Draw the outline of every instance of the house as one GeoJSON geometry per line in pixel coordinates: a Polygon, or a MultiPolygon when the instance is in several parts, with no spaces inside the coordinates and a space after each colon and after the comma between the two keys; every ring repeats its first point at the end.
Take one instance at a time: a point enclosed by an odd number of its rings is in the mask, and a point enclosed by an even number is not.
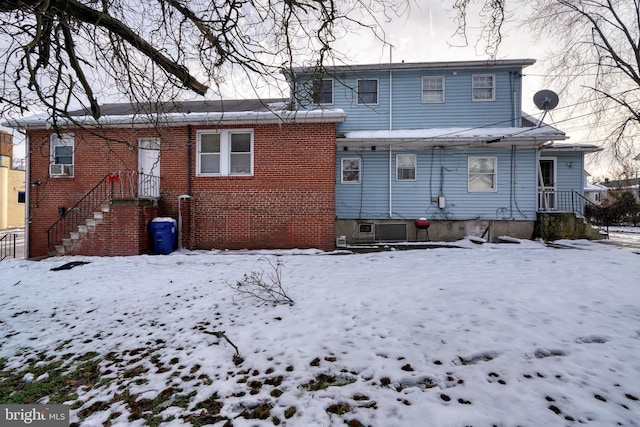
{"type": "Polygon", "coordinates": [[[451,241],[470,234],[494,240],[502,236],[525,238],[585,234],[574,230],[582,220],[584,205],[584,155],[599,149],[595,146],[566,143],[566,134],[521,111],[523,69],[536,61],[514,60],[384,64],[328,67],[319,74],[314,68],[296,68],[286,74],[290,82],[290,99],[174,102],[160,105],[115,104],[102,106],[103,117],[96,122],[86,111],[77,111],[62,129],[52,130],[46,114],[10,121],[8,125],[25,130],[28,136],[28,256],[45,256],[51,252],[93,255],[129,255],[151,251],[149,224],[154,217],[171,217],[178,220],[178,246],[191,249],[230,248],[334,248],[337,243],[403,242],[424,239],[451,241]],[[554,223],[566,216],[572,217],[570,229],[554,223]]]}
{"type": "Polygon", "coordinates": [[[12,228],[19,228],[24,227],[25,219],[25,171],[18,163],[14,162],[13,153],[13,138],[11,134],[4,131],[0,131],[0,230],[12,228]]]}
{"type": "Polygon", "coordinates": [[[28,203],[29,226],[26,232],[28,257],[39,257],[54,253],[94,255],[132,255],[151,251],[149,224],[155,216],[181,218],[180,246],[191,249],[232,248],[315,248],[330,249],[334,247],[335,193],[334,173],[336,124],[345,118],[341,111],[287,111],[282,100],[238,101],[220,102],[204,101],[173,103],[153,107],[154,115],[143,114],[149,105],[114,104],[102,106],[103,118],[96,122],[82,110],[72,113],[74,121],[57,132],[51,129],[47,115],[32,116],[8,124],[26,130],[29,174],[28,203]]]}
{"type": "Polygon", "coordinates": [[[585,184],[584,193],[585,197],[588,201],[594,205],[600,206],[601,205],[608,200],[608,188],[605,186],[597,183],[593,183],[589,182],[588,177],[591,175],[585,170],[585,184]]]}
{"type": "Polygon", "coordinates": [[[302,108],[340,109],[346,112],[346,120],[337,124],[336,153],[336,234],[353,243],[416,240],[425,237],[414,220],[426,217],[430,222],[427,236],[433,240],[455,240],[470,234],[492,239],[502,235],[525,238],[544,234],[544,229],[536,231],[550,216],[562,213],[582,217],[584,205],[584,154],[600,150],[594,145],[568,144],[564,133],[522,112],[522,89],[523,69],[535,63],[533,59],[513,60],[384,64],[330,67],[319,73],[315,68],[295,68],[289,79],[296,88],[292,100],[302,108]]]}
{"type": "Polygon", "coordinates": [[[618,196],[622,193],[626,192],[630,192],[634,194],[639,201],[640,199],[640,178],[636,178],[620,179],[615,180],[605,179],[605,181],[598,184],[607,189],[607,192],[614,197],[618,196]]]}

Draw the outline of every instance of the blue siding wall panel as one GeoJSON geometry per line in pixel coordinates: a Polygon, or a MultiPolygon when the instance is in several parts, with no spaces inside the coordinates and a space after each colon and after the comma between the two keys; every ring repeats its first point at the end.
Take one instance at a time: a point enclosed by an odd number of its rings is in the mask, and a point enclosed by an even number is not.
{"type": "MultiPolygon", "coordinates": [[[[346,121],[337,125],[338,131],[370,130],[406,129],[457,127],[508,127],[520,125],[522,79],[519,68],[477,68],[479,69],[443,70],[394,70],[391,80],[389,71],[354,73],[350,73],[334,76],[334,103],[322,107],[343,109],[347,114],[346,121]],[[445,102],[438,104],[422,103],[422,76],[443,76],[445,80],[445,102]],[[495,74],[495,101],[472,101],[472,78],[474,74],[495,74]],[[378,103],[374,105],[358,105],[357,100],[357,79],[378,79],[378,103]],[[393,95],[393,103],[390,109],[390,88],[393,95]],[[393,124],[390,123],[390,110],[392,110],[393,124]],[[389,87],[392,79],[393,87],[389,87]]],[[[304,76],[300,78],[302,87],[310,87],[304,81],[304,76]]]]}
{"type": "Polygon", "coordinates": [[[562,191],[575,191],[582,194],[584,189],[584,163],[583,165],[584,156],[582,152],[562,152],[558,153],[543,154],[544,157],[556,157],[557,181],[557,190],[562,191]]]}
{"type": "Polygon", "coordinates": [[[442,220],[497,219],[535,220],[537,191],[536,150],[532,149],[435,149],[428,150],[402,151],[417,154],[417,181],[397,181],[395,175],[395,156],[399,151],[392,152],[390,169],[388,150],[338,152],[336,196],[336,212],[339,219],[413,219],[423,217],[442,220]],[[469,192],[467,184],[468,178],[468,156],[497,156],[497,191],[484,193],[469,192]],[[362,158],[362,184],[340,184],[340,159],[345,156],[362,158]],[[445,196],[446,207],[439,210],[437,200],[438,196],[445,196]],[[391,174],[392,200],[389,204],[389,174],[391,174]],[[389,217],[390,206],[393,212],[389,217]]]}

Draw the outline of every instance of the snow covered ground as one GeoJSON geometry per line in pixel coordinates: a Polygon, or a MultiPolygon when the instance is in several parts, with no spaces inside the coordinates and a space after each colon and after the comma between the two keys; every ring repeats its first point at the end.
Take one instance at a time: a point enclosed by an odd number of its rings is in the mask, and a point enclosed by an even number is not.
{"type": "MultiPolygon", "coordinates": [[[[461,240],[462,247],[342,255],[311,251],[184,251],[165,256],[51,258],[41,261],[10,260],[0,263],[0,358],[6,358],[5,370],[20,369],[35,354],[101,354],[101,382],[81,391],[72,405],[72,421],[88,426],[144,425],[144,419],[130,418],[133,405],[118,397],[125,393],[137,400],[156,399],[155,415],[166,425],[189,425],[189,415],[217,412],[220,426],[284,425],[299,426],[365,425],[378,426],[455,426],[640,425],[640,249],[586,241],[560,241],[555,249],[530,240],[517,244],[475,244],[461,240]],[[259,305],[255,299],[244,299],[231,286],[251,272],[273,273],[272,264],[281,262],[282,283],[295,305],[259,305]],[[244,418],[255,407],[268,409],[266,420],[244,418]],[[50,270],[72,261],[89,262],[67,270],[50,270]],[[167,395],[172,393],[189,396],[187,404],[167,395]],[[236,345],[242,362],[234,358],[236,345]]],[[[45,380],[28,377],[24,381],[45,380]]]]}

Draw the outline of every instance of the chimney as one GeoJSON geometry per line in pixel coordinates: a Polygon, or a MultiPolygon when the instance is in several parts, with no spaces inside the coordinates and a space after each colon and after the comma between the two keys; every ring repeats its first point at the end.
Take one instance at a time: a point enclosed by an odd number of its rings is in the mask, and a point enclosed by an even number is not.
{"type": "Polygon", "coordinates": [[[12,158],[13,144],[13,140],[11,134],[5,131],[0,130],[0,156],[4,156],[12,158]]]}

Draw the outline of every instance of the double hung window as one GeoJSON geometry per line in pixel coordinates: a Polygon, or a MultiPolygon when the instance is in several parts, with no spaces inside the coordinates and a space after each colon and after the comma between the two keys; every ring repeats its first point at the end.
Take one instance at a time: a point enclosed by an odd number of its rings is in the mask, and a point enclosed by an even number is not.
{"type": "Polygon", "coordinates": [[[445,85],[443,76],[422,76],[422,103],[444,103],[444,95],[445,85]]]}
{"type": "Polygon", "coordinates": [[[491,74],[480,74],[478,75],[472,75],[472,101],[495,101],[495,75],[491,74]]]}
{"type": "Polygon", "coordinates": [[[357,104],[373,105],[378,104],[378,79],[361,79],[357,81],[357,104]]]}
{"type": "Polygon", "coordinates": [[[74,170],[74,134],[52,134],[50,138],[50,176],[54,177],[67,176],[73,176],[74,170]]]}
{"type": "Polygon", "coordinates": [[[197,141],[198,156],[197,161],[197,167],[198,175],[203,176],[253,175],[253,135],[252,131],[236,130],[231,131],[204,131],[198,132],[197,141]]]}
{"type": "Polygon", "coordinates": [[[416,154],[398,154],[396,157],[396,181],[416,181],[416,154]]]}
{"type": "Polygon", "coordinates": [[[346,184],[359,184],[361,179],[361,158],[342,158],[341,163],[341,183],[346,184]]]}
{"type": "Polygon", "coordinates": [[[317,79],[313,81],[312,94],[313,102],[320,105],[325,104],[333,104],[333,79],[317,79]]]}
{"type": "Polygon", "coordinates": [[[497,191],[497,181],[496,177],[497,165],[497,157],[468,157],[468,192],[493,192],[497,191]]]}

